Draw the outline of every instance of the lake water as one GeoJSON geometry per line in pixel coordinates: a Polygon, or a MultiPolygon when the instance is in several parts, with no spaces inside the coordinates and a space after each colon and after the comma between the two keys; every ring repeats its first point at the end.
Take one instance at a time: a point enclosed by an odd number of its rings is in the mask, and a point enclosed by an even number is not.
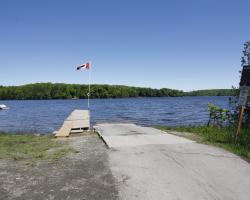
{"type": "MultiPolygon", "coordinates": [[[[173,126],[180,125],[194,125],[207,123],[208,119],[207,104],[210,102],[222,107],[227,108],[228,106],[228,97],[168,97],[164,98],[137,98],[115,99],[95,99],[91,100],[91,124],[93,125],[99,122],[130,122],[144,126],[163,125],[173,126]]],[[[21,132],[25,131],[31,133],[51,133],[59,128],[62,124],[65,118],[75,109],[87,109],[87,100],[26,100],[24,101],[20,100],[18,101],[0,101],[0,104],[4,104],[11,108],[9,110],[0,110],[0,131],[10,131],[21,132]]]]}

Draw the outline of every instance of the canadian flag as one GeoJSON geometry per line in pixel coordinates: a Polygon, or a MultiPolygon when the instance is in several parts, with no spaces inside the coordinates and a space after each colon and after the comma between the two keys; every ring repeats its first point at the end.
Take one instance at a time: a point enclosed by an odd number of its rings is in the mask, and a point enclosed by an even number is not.
{"type": "Polygon", "coordinates": [[[77,70],[80,70],[85,68],[86,69],[90,69],[91,65],[90,62],[87,62],[81,65],[77,66],[77,70]]]}

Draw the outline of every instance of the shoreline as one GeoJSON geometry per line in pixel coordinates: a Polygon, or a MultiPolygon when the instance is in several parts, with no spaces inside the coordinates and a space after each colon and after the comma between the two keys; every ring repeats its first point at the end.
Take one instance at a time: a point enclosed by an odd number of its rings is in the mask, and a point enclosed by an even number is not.
{"type": "MultiPolygon", "coordinates": [[[[227,138],[233,138],[232,134],[234,134],[235,129],[226,127],[224,128],[213,127],[209,127],[205,125],[201,125],[199,126],[151,126],[171,134],[190,139],[199,143],[206,144],[212,146],[218,147],[240,156],[244,159],[250,162],[250,146],[246,143],[236,143],[232,140],[227,138]]],[[[0,137],[6,135],[12,137],[22,137],[41,138],[45,137],[45,138],[54,140],[54,133],[46,134],[30,133],[25,133],[24,131],[20,132],[0,132],[0,137]]],[[[240,137],[249,137],[250,129],[243,129],[240,137]]],[[[79,134],[72,134],[72,138],[73,137],[79,134]]]]}
{"type": "MultiPolygon", "coordinates": [[[[158,99],[167,98],[184,98],[205,97],[203,98],[212,97],[234,97],[236,96],[220,95],[207,95],[193,96],[187,95],[185,96],[171,96],[153,97],[149,97],[151,96],[145,97],[119,97],[101,98],[89,98],[92,100],[112,100],[135,99],[140,99],[153,98],[153,99],[160,98],[158,99]]],[[[57,100],[68,101],[87,100],[89,99],[87,98],[69,99],[63,99],[63,98],[61,99],[0,99],[0,101],[52,101],[50,100],[55,101],[57,100]]]]}

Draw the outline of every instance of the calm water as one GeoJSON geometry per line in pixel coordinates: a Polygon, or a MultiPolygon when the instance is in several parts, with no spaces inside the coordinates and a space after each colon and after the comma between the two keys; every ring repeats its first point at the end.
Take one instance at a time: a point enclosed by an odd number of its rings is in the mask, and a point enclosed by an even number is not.
{"type": "MultiPolygon", "coordinates": [[[[91,100],[91,123],[92,125],[98,122],[130,122],[145,126],[160,125],[165,125],[174,126],[178,125],[203,124],[207,122],[208,118],[207,107],[207,103],[210,102],[222,107],[227,108],[228,106],[228,97],[170,97],[166,98],[138,98],[116,99],[97,99],[91,100]]],[[[11,108],[10,109],[0,111],[0,131],[23,131],[39,133],[51,133],[59,128],[67,116],[75,109],[87,109],[87,100],[27,100],[25,101],[0,101],[0,104],[4,104],[11,108]]]]}

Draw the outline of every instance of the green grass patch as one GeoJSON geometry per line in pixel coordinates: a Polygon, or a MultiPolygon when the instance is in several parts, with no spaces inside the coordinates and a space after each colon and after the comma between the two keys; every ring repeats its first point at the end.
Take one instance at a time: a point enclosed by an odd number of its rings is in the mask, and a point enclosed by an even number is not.
{"type": "Polygon", "coordinates": [[[74,150],[66,145],[55,141],[52,136],[46,136],[24,135],[26,134],[19,135],[7,133],[0,133],[0,159],[24,160],[32,161],[41,160],[47,160],[54,161],[59,159],[63,156],[71,152],[74,152],[74,150]]]}
{"type": "MultiPolygon", "coordinates": [[[[222,127],[200,126],[185,126],[175,127],[159,126],[161,127],[156,127],[162,130],[170,131],[184,132],[193,133],[191,134],[184,134],[180,135],[194,140],[198,142],[209,144],[211,144],[215,146],[221,147],[227,150],[243,157],[247,159],[250,159],[250,129],[242,129],[240,133],[240,135],[236,143],[235,141],[235,137],[236,129],[233,127],[226,127],[220,128],[222,127]]],[[[174,132],[171,133],[175,134],[174,132]]]]}

